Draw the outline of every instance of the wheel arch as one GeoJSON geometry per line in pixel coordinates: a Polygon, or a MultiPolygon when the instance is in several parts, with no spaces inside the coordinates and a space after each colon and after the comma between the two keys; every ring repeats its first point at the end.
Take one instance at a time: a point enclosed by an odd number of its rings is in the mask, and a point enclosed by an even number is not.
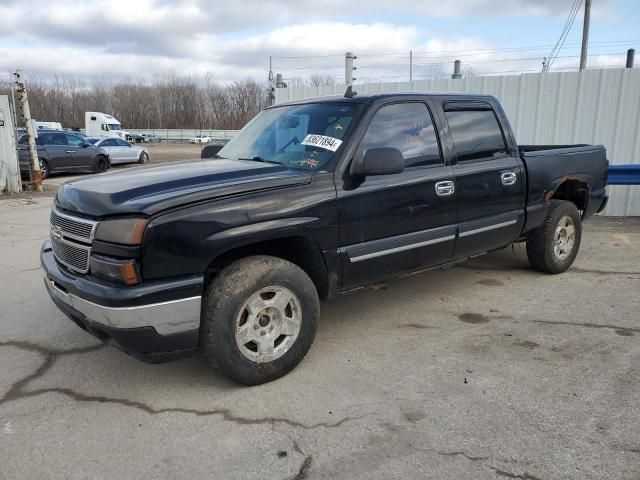
{"type": "Polygon", "coordinates": [[[587,178],[577,177],[563,177],[557,181],[554,189],[553,189],[547,194],[546,199],[548,203],[552,200],[564,200],[569,201],[575,204],[577,209],[583,214],[586,210],[589,197],[589,183],[587,178]]]}
{"type": "Polygon", "coordinates": [[[319,245],[310,237],[300,234],[295,234],[274,237],[258,241],[245,243],[223,251],[210,261],[205,271],[205,286],[227,266],[237,260],[254,255],[267,255],[287,260],[301,268],[311,279],[317,290],[319,298],[326,299],[329,293],[329,284],[328,269],[324,255],[319,245]]]}

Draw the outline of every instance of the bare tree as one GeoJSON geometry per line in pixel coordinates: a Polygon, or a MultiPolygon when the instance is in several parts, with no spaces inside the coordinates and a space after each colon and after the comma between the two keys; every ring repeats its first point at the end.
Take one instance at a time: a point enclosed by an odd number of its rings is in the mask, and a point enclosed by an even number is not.
{"type": "Polygon", "coordinates": [[[223,129],[240,128],[265,107],[266,86],[249,79],[223,85],[217,83],[211,73],[183,78],[174,73],[154,78],[151,82],[133,81],[128,79],[117,82],[100,79],[85,80],[70,76],[57,76],[47,80],[32,78],[28,84],[32,116],[38,120],[60,122],[66,127],[79,128],[84,126],[84,112],[89,111],[100,111],[112,114],[128,128],[170,128],[223,129]]]}

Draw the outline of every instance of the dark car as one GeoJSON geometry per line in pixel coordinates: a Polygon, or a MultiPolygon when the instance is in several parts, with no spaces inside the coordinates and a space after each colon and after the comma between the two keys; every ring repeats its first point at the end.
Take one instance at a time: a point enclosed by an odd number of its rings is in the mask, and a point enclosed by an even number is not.
{"type": "MultiPolygon", "coordinates": [[[[36,140],[37,151],[42,179],[47,178],[51,173],[74,172],[87,172],[100,173],[109,169],[110,164],[107,152],[87,142],[84,137],[74,133],[54,130],[39,130],[36,140]]],[[[23,178],[29,178],[31,174],[31,161],[27,139],[27,135],[23,133],[18,142],[18,150],[20,162],[20,170],[23,178]]]]}
{"type": "MultiPolygon", "coordinates": [[[[122,172],[66,183],[57,192],[51,217],[51,240],[44,243],[41,255],[47,289],[55,304],[85,331],[139,358],[156,362],[186,355],[200,347],[214,366],[239,383],[259,384],[286,374],[302,360],[314,340],[321,299],[342,294],[386,278],[453,263],[524,241],[532,268],[554,275],[569,269],[578,253],[584,221],[606,206],[607,160],[603,145],[518,146],[503,109],[493,96],[461,94],[385,94],[312,99],[276,106],[263,111],[211,159],[142,167],[133,175],[122,172]]],[[[357,344],[345,348],[364,348],[357,344]]]]}

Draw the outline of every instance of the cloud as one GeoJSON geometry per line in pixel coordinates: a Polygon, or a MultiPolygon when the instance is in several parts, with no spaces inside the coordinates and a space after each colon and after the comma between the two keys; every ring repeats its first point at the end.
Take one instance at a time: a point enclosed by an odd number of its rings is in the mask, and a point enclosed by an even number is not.
{"type": "MultiPolygon", "coordinates": [[[[428,18],[459,18],[483,15],[565,17],[569,3],[556,0],[416,0],[370,0],[365,4],[351,0],[296,0],[248,0],[225,2],[206,0],[113,0],[102,2],[95,0],[51,0],[47,2],[0,0],[0,16],[5,27],[0,33],[0,72],[19,67],[29,74],[45,77],[60,74],[117,78],[148,78],[168,72],[187,74],[209,71],[218,79],[225,81],[248,77],[265,78],[270,54],[274,57],[274,66],[288,77],[306,75],[318,72],[341,78],[343,74],[343,55],[347,48],[358,54],[356,77],[373,79],[403,77],[408,71],[406,53],[410,48],[415,51],[415,71],[426,75],[433,69],[449,70],[454,57],[436,53],[450,50],[477,50],[463,60],[479,72],[491,68],[495,69],[539,68],[539,58],[527,63],[498,63],[499,59],[520,56],[476,51],[496,47],[481,38],[437,38],[413,25],[398,25],[390,22],[360,23],[343,19],[360,17],[365,7],[367,18],[386,18],[399,12],[416,20],[428,18]],[[482,65],[481,61],[496,62],[482,65]]],[[[609,9],[614,0],[599,0],[598,8],[609,9]]]]}

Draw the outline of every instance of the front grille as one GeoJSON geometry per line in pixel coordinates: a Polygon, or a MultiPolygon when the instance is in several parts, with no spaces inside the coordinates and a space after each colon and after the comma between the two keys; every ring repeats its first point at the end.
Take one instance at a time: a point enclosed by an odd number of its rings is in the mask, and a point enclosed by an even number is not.
{"type": "Polygon", "coordinates": [[[73,270],[83,273],[89,272],[89,258],[91,250],[91,244],[94,235],[97,222],[65,214],[53,209],[50,217],[51,227],[51,238],[52,246],[55,258],[62,264],[73,270]]]}
{"type": "Polygon", "coordinates": [[[59,262],[68,267],[81,273],[87,273],[89,269],[89,258],[91,247],[83,245],[52,236],[51,238],[53,251],[56,258],[59,262]]]}
{"type": "Polygon", "coordinates": [[[52,210],[50,217],[50,222],[52,227],[56,227],[65,237],[68,237],[85,242],[90,243],[92,239],[97,222],[67,215],[54,210],[52,210]]]}

